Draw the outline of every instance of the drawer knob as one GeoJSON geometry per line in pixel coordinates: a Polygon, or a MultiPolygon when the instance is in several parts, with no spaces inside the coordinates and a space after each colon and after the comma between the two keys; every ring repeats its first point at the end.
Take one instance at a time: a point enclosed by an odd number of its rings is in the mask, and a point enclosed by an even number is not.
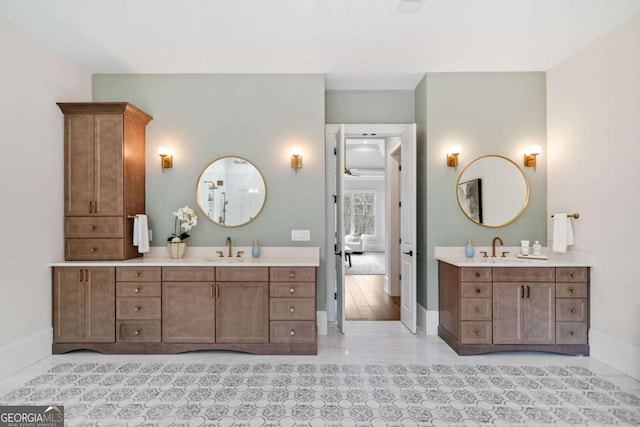
{"type": "Polygon", "coordinates": [[[95,230],[96,226],[95,228],[95,225],[90,225],[89,228],[91,230],[95,230]]]}
{"type": "Polygon", "coordinates": [[[134,306],[134,312],[138,312],[141,308],[140,306],[136,306],[135,308],[134,306]]]}
{"type": "Polygon", "coordinates": [[[140,277],[141,275],[141,273],[140,272],[136,272],[136,277],[140,277]]]}
{"type": "Polygon", "coordinates": [[[290,272],[290,273],[289,277],[291,278],[295,278],[295,272],[290,272]]]}
{"type": "Polygon", "coordinates": [[[475,334],[476,336],[480,336],[480,331],[479,330],[475,330],[475,334]]]}
{"type": "Polygon", "coordinates": [[[572,307],[570,310],[570,311],[572,314],[576,312],[576,309],[572,307]]]}
{"type": "Polygon", "coordinates": [[[480,272],[476,271],[475,273],[475,277],[478,278],[480,277],[480,272]]]}
{"type": "Polygon", "coordinates": [[[290,333],[291,336],[295,336],[295,331],[293,330],[291,330],[290,333]]]}
{"type": "Polygon", "coordinates": [[[480,312],[480,308],[479,307],[475,307],[475,312],[478,313],[480,312]]]}
{"type": "Polygon", "coordinates": [[[575,332],[573,331],[572,331],[570,332],[570,336],[573,336],[571,337],[575,336],[575,332]]]}
{"type": "Polygon", "coordinates": [[[290,312],[293,313],[295,312],[295,308],[294,307],[290,307],[290,312]]]}
{"type": "Polygon", "coordinates": [[[295,293],[295,289],[294,288],[290,288],[290,292],[291,294],[295,293]]]}
{"type": "Polygon", "coordinates": [[[134,335],[139,335],[140,334],[140,330],[135,330],[134,333],[134,335]]]}
{"type": "Polygon", "coordinates": [[[140,292],[140,288],[138,287],[137,286],[134,290],[134,293],[138,293],[140,292]]]}
{"type": "Polygon", "coordinates": [[[93,247],[89,250],[92,252],[96,252],[97,250],[97,248],[95,247],[93,247]]]}
{"type": "Polygon", "coordinates": [[[569,291],[571,294],[575,294],[575,289],[571,288],[570,287],[569,291]]]}
{"type": "Polygon", "coordinates": [[[480,288],[476,288],[476,293],[481,293],[481,289],[480,288]]]}
{"type": "Polygon", "coordinates": [[[573,273],[570,273],[570,277],[573,278],[577,277],[576,276],[575,272],[571,272],[573,273]]]}

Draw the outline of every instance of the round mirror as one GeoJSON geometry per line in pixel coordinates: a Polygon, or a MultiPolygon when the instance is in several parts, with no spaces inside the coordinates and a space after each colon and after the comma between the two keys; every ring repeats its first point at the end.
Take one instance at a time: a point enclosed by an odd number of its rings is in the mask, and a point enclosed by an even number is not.
{"type": "Polygon", "coordinates": [[[521,216],[527,205],[529,198],[529,184],[521,168],[509,158],[497,155],[487,155],[474,160],[464,167],[458,178],[456,185],[456,195],[458,204],[463,213],[471,220],[476,223],[488,227],[500,227],[511,223],[521,216]]]}
{"type": "Polygon", "coordinates": [[[205,167],[198,179],[196,186],[196,200],[199,207],[206,217],[213,222],[224,227],[237,227],[248,223],[257,217],[263,208],[266,198],[266,186],[264,178],[258,169],[249,161],[239,157],[227,156],[215,160],[205,167]]]}

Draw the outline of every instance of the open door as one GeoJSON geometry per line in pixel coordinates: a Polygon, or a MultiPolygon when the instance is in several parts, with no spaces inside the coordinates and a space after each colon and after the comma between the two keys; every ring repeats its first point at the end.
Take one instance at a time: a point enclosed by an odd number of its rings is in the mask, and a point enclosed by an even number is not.
{"type": "Polygon", "coordinates": [[[401,224],[400,228],[401,242],[401,321],[412,333],[416,334],[417,288],[417,205],[416,160],[416,125],[412,124],[406,127],[402,134],[401,141],[401,171],[400,175],[401,185],[401,224]]]}
{"type": "Polygon", "coordinates": [[[344,229],[343,225],[344,211],[344,203],[343,196],[344,192],[345,150],[345,136],[344,125],[341,124],[335,136],[335,186],[335,241],[334,245],[336,278],[336,317],[338,330],[344,334],[345,312],[345,287],[344,283],[345,269],[345,265],[343,257],[344,245],[344,229]]]}

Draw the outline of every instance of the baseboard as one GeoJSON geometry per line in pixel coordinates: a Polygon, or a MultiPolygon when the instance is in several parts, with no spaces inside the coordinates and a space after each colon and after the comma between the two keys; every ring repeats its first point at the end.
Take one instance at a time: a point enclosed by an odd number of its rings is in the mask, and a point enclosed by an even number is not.
{"type": "Polygon", "coordinates": [[[327,311],[317,311],[317,334],[320,335],[327,335],[328,331],[328,315],[327,311]]]}
{"type": "Polygon", "coordinates": [[[52,335],[53,332],[51,327],[14,342],[8,344],[0,348],[0,359],[2,362],[0,365],[0,380],[10,376],[40,360],[51,355],[52,335]]]}
{"type": "Polygon", "coordinates": [[[438,331],[439,321],[439,312],[436,310],[427,310],[426,317],[427,320],[426,335],[437,335],[438,331]]]}
{"type": "Polygon", "coordinates": [[[637,362],[640,361],[640,347],[638,347],[596,330],[592,329],[589,332],[590,356],[635,379],[640,381],[640,364],[637,362]]]}
{"type": "Polygon", "coordinates": [[[422,335],[437,335],[437,332],[439,320],[438,311],[433,311],[427,310],[423,305],[417,304],[416,322],[417,324],[418,333],[422,335]]]}

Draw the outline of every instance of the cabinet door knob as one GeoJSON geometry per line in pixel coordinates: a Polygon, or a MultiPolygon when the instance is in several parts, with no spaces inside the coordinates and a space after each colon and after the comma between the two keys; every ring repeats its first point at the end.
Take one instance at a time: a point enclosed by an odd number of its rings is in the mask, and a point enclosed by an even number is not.
{"type": "Polygon", "coordinates": [[[290,292],[291,294],[295,293],[295,289],[294,288],[290,288],[290,292]]]}
{"type": "Polygon", "coordinates": [[[576,309],[572,307],[570,310],[570,311],[572,314],[576,312],[576,309]]]}
{"type": "Polygon", "coordinates": [[[141,276],[141,272],[136,272],[136,277],[140,277],[141,276]]]}
{"type": "Polygon", "coordinates": [[[570,336],[575,336],[575,332],[573,331],[571,331],[570,334],[570,336]]]}
{"type": "Polygon", "coordinates": [[[140,334],[140,330],[135,330],[134,333],[134,335],[139,335],[140,334]]]}
{"type": "Polygon", "coordinates": [[[476,336],[480,336],[480,331],[479,330],[475,330],[475,334],[476,336]]]}
{"type": "Polygon", "coordinates": [[[140,306],[136,306],[135,308],[134,306],[134,312],[136,312],[140,311],[141,307],[140,306]]]}
{"type": "Polygon", "coordinates": [[[480,308],[479,307],[475,307],[475,312],[478,313],[480,312],[480,308]]]}
{"type": "Polygon", "coordinates": [[[90,225],[89,228],[91,230],[95,230],[96,226],[94,225],[90,225]]]}
{"type": "Polygon", "coordinates": [[[140,292],[140,288],[138,287],[137,286],[134,290],[134,293],[138,293],[140,292]]]}
{"type": "Polygon", "coordinates": [[[290,278],[295,278],[295,272],[290,272],[290,278]]]}
{"type": "Polygon", "coordinates": [[[294,307],[290,307],[290,312],[293,313],[295,312],[295,308],[294,307]]]}
{"type": "Polygon", "coordinates": [[[295,336],[295,331],[293,330],[291,330],[290,333],[291,336],[295,336]]]}
{"type": "Polygon", "coordinates": [[[570,277],[573,278],[577,277],[576,276],[575,272],[571,272],[573,273],[570,273],[570,277]]]}
{"type": "Polygon", "coordinates": [[[92,247],[91,250],[91,252],[96,252],[97,251],[97,247],[92,247]]]}
{"type": "Polygon", "coordinates": [[[480,277],[480,272],[476,271],[475,273],[475,277],[478,278],[480,277]]]}
{"type": "Polygon", "coordinates": [[[575,289],[571,288],[570,287],[569,291],[571,294],[575,294],[575,289]]]}

